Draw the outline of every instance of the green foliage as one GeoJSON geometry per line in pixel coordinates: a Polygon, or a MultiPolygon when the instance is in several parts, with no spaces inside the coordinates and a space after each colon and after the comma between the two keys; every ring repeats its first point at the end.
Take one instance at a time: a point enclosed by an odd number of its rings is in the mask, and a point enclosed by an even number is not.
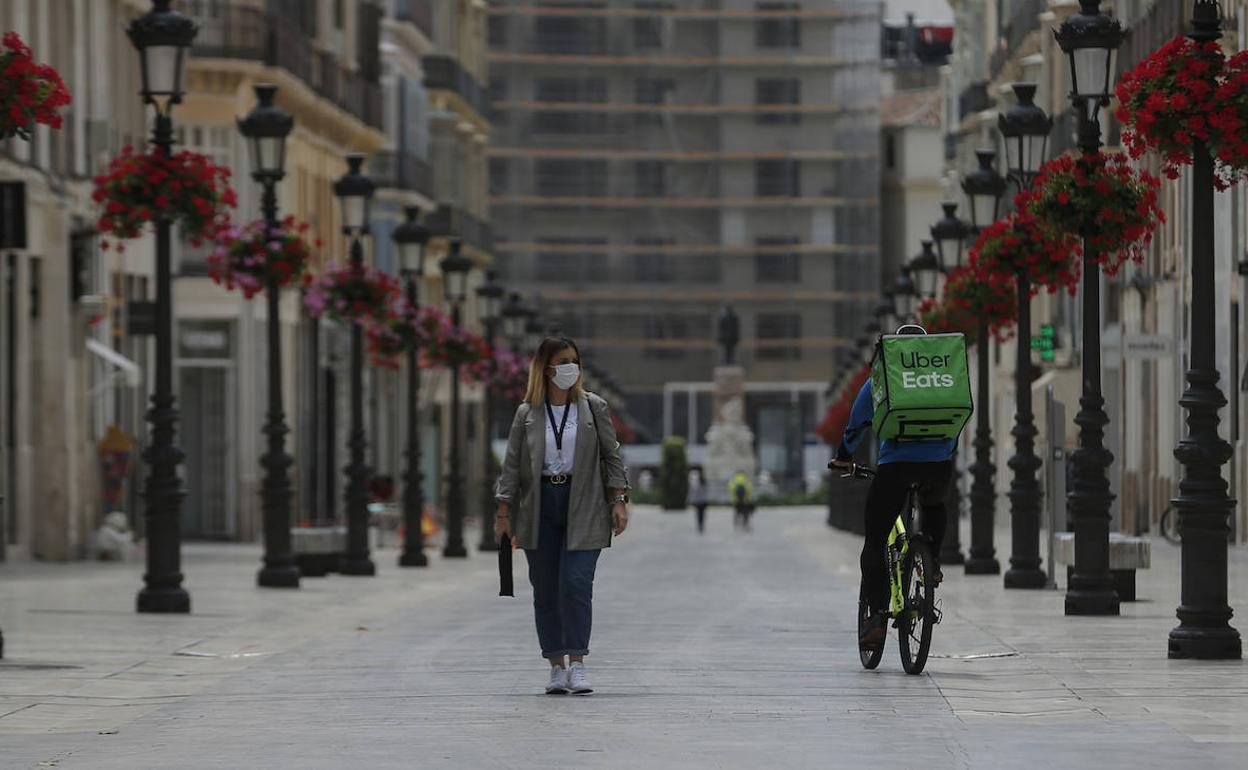
{"type": "Polygon", "coordinates": [[[665,510],[682,510],[686,508],[689,483],[689,470],[686,453],[686,446],[683,438],[674,436],[663,439],[661,462],[659,472],[659,485],[661,504],[665,510]]]}

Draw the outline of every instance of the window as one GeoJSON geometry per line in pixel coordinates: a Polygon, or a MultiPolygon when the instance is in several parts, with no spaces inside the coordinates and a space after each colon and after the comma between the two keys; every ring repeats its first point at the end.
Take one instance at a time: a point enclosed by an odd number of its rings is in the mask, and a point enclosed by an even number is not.
{"type": "Polygon", "coordinates": [[[655,253],[642,253],[634,255],[633,259],[634,271],[634,279],[639,282],[667,282],[673,280],[670,258],[667,254],[657,252],[655,253]]]}
{"type": "Polygon", "coordinates": [[[755,348],[754,355],[756,361],[785,361],[800,360],[802,357],[802,348],[795,346],[785,346],[761,345],[755,348]]]}
{"type": "Polygon", "coordinates": [[[642,50],[650,50],[662,48],[664,44],[665,30],[665,19],[656,11],[669,10],[673,8],[672,4],[663,2],[639,2],[634,6],[639,10],[649,10],[657,12],[643,16],[635,17],[633,21],[633,30],[634,48],[642,50]]]}
{"type": "MultiPolygon", "coordinates": [[[[599,16],[558,15],[560,16],[538,16],[534,23],[535,44],[539,53],[567,54],[600,54],[606,52],[606,18],[599,16]]],[[[549,7],[595,9],[604,7],[603,3],[545,3],[549,7]]]]}
{"type": "Polygon", "coordinates": [[[507,26],[509,18],[503,15],[490,15],[488,19],[488,46],[495,48],[501,48],[507,46],[507,34],[508,30],[507,26]]]}
{"type": "Polygon", "coordinates": [[[666,166],[660,161],[646,160],[648,161],[638,161],[635,166],[635,192],[638,197],[661,197],[667,195],[666,180],[666,166]]]}
{"type": "Polygon", "coordinates": [[[800,196],[800,164],[792,160],[760,160],[755,162],[756,186],[756,195],[763,197],[795,197],[800,196]]]}
{"type": "MultiPolygon", "coordinates": [[[[607,81],[602,78],[579,79],[575,78],[542,78],[537,81],[535,87],[535,99],[540,102],[602,103],[607,101],[607,81]]],[[[538,132],[568,134],[579,133],[605,133],[608,127],[606,113],[565,110],[538,111],[534,115],[534,127],[538,132]]]]}
{"type": "Polygon", "coordinates": [[[756,338],[760,340],[774,340],[797,339],[801,338],[801,314],[789,313],[759,313],[756,317],[756,338]]]}
{"type": "Polygon", "coordinates": [[[770,15],[758,19],[755,24],[756,48],[797,48],[801,46],[800,20],[795,16],[785,16],[784,11],[800,11],[800,4],[792,2],[768,2],[755,4],[756,11],[770,15]]]}
{"type": "Polygon", "coordinates": [[[755,255],[755,265],[756,281],[762,283],[797,283],[801,281],[801,255],[790,248],[786,250],[784,247],[792,247],[798,243],[798,238],[760,238],[755,241],[760,250],[755,255]]]}
{"type": "Polygon", "coordinates": [[[601,160],[585,160],[551,159],[538,159],[536,166],[536,185],[538,194],[544,196],[585,196],[594,197],[607,195],[607,163],[601,160]]]}
{"type": "Polygon", "coordinates": [[[506,195],[509,188],[509,176],[510,164],[506,158],[491,158],[489,161],[489,190],[491,195],[506,195]]]}
{"type": "Polygon", "coordinates": [[[896,169],[896,138],[894,134],[890,132],[885,135],[885,167],[890,170],[896,169]]]}
{"type": "MultiPolygon", "coordinates": [[[[635,103],[640,104],[646,104],[661,105],[667,103],[668,97],[675,89],[675,81],[670,78],[638,78],[635,82],[635,103]]],[[[635,113],[635,123],[640,126],[651,125],[661,125],[664,117],[657,111],[648,111],[635,113]]]]}
{"type": "Polygon", "coordinates": [[[606,279],[605,271],[602,267],[598,249],[577,250],[577,246],[600,247],[605,245],[605,239],[597,238],[555,238],[537,238],[538,245],[547,249],[538,251],[536,255],[536,280],[543,281],[576,282],[592,279],[606,279]]]}
{"type": "MultiPolygon", "coordinates": [[[[801,80],[794,78],[782,78],[780,79],[756,79],[755,84],[756,95],[755,100],[757,105],[800,105],[801,80]]],[[[758,112],[754,121],[759,124],[799,124],[802,116],[797,111],[776,111],[774,112],[758,112]]]]}

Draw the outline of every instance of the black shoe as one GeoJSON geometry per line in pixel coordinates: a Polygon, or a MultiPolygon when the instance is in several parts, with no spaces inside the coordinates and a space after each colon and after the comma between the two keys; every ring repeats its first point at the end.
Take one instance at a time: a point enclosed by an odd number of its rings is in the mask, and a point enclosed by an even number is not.
{"type": "Polygon", "coordinates": [[[875,612],[867,616],[860,625],[859,636],[859,645],[861,649],[876,649],[884,644],[887,634],[887,616],[883,613],[875,612]]]}

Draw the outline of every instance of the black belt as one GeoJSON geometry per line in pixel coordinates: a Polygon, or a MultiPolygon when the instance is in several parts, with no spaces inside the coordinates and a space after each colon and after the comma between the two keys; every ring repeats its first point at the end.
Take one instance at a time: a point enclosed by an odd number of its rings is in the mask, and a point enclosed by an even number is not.
{"type": "Polygon", "coordinates": [[[554,485],[564,485],[570,483],[571,479],[571,474],[555,474],[553,475],[543,475],[542,478],[543,482],[548,482],[554,485]]]}

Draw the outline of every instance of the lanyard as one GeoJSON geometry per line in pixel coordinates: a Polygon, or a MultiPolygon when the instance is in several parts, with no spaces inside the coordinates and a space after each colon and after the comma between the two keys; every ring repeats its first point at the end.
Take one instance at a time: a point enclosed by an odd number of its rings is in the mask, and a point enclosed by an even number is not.
{"type": "Polygon", "coordinates": [[[551,428],[554,435],[556,446],[560,459],[562,459],[562,442],[570,410],[571,403],[566,403],[561,424],[557,427],[553,409],[549,401],[546,401],[546,408],[551,428]]]}

